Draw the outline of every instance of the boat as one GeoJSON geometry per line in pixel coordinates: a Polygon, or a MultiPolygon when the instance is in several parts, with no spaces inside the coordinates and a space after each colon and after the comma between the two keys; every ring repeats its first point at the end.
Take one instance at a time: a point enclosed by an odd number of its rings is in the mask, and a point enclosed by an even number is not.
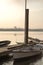
{"type": "Polygon", "coordinates": [[[5,41],[0,41],[0,47],[7,46],[9,44],[10,44],[11,41],[7,40],[3,40],[5,41]]]}
{"type": "MultiPolygon", "coordinates": [[[[26,9],[26,1],[28,0],[25,0],[25,35],[24,40],[24,44],[20,45],[21,46],[15,47],[12,51],[14,60],[17,59],[15,60],[20,59],[21,59],[33,56],[41,54],[41,53],[40,49],[35,48],[32,46],[34,45],[29,45],[28,40],[28,20],[29,16],[28,18],[29,10],[30,9],[26,9]]],[[[32,44],[32,40],[31,43],[32,44]]],[[[19,44],[18,43],[18,45],[19,45],[19,44]]],[[[10,47],[10,49],[11,49],[11,48],[10,47]]]]}
{"type": "MultiPolygon", "coordinates": [[[[21,46],[15,47],[15,49],[14,48],[12,52],[15,53],[13,54],[13,57],[15,60],[19,60],[19,59],[25,59],[25,58],[28,58],[33,56],[37,56],[42,54],[42,51],[41,51],[41,46],[38,45],[38,47],[37,47],[37,44],[35,44],[33,41],[30,41],[28,44],[24,44],[25,43],[17,42],[17,44],[21,46]],[[34,44],[33,43],[34,43],[34,44]],[[21,45],[20,45],[21,44],[21,45]]],[[[37,42],[36,42],[37,43],[37,42]]]]}

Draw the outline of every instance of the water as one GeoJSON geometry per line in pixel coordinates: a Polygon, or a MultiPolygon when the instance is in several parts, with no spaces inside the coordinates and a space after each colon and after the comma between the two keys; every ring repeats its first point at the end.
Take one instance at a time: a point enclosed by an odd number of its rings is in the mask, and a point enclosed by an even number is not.
{"type": "Polygon", "coordinates": [[[11,44],[9,45],[16,44],[16,42],[23,42],[24,40],[24,32],[0,32],[0,40],[10,40],[11,42],[11,44]]]}
{"type": "MultiPolygon", "coordinates": [[[[11,42],[11,44],[9,45],[13,45],[18,44],[15,42],[24,42],[24,32],[0,32],[0,41],[3,40],[10,40],[11,42]]],[[[5,58],[4,61],[0,61],[0,65],[43,65],[43,57],[39,59],[38,56],[36,60],[36,58],[32,58],[26,61],[21,62],[17,63],[17,61],[15,64],[14,60],[9,59],[9,57],[5,62],[5,58]],[[38,60],[37,61],[37,59],[38,59],[38,60]]],[[[35,38],[37,38],[43,40],[43,32],[29,32],[29,36],[35,38]]],[[[1,59],[2,59],[2,58],[1,57],[1,59]]]]}

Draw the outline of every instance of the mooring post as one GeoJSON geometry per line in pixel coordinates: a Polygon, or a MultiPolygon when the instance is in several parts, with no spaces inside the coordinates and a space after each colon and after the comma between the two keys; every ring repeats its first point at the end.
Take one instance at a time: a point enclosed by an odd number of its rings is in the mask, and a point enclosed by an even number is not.
{"type": "Polygon", "coordinates": [[[29,18],[29,9],[25,9],[25,44],[28,44],[28,26],[29,22],[28,24],[29,18]]]}
{"type": "Polygon", "coordinates": [[[27,44],[28,44],[28,26],[29,22],[28,24],[29,20],[29,9],[27,9],[27,0],[25,0],[25,37],[24,35],[25,39],[24,37],[24,43],[27,44]]]}

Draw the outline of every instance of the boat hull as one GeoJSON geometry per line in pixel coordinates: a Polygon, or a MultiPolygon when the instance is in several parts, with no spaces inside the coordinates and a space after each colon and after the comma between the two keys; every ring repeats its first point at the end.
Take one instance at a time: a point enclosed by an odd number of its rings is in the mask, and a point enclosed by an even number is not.
{"type": "Polygon", "coordinates": [[[10,44],[11,41],[7,40],[3,40],[5,41],[0,41],[0,47],[7,46],[9,44],[10,44]]]}
{"type": "Polygon", "coordinates": [[[39,51],[29,51],[27,52],[15,52],[13,56],[14,59],[19,59],[29,57],[41,54],[41,52],[39,51]]]}

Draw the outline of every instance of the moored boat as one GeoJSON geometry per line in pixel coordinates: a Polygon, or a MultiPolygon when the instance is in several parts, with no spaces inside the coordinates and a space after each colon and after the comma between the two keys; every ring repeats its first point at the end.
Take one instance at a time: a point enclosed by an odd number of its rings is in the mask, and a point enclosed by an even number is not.
{"type": "Polygon", "coordinates": [[[10,44],[11,41],[7,40],[3,40],[5,41],[0,41],[0,47],[7,46],[9,44],[10,44]]]}
{"type": "MultiPolygon", "coordinates": [[[[41,54],[41,53],[40,49],[35,48],[34,49],[32,45],[30,45],[29,46],[28,39],[28,20],[29,16],[28,18],[29,10],[30,9],[26,9],[26,1],[28,0],[25,0],[25,35],[24,40],[24,44],[19,46],[20,47],[14,47],[16,48],[11,51],[14,53],[13,56],[14,59],[19,59],[29,57],[41,54]]],[[[32,44],[32,40],[31,43],[32,44]]],[[[18,45],[19,45],[19,44],[18,43],[18,45]]]]}
{"type": "Polygon", "coordinates": [[[34,48],[31,46],[27,45],[23,45],[23,46],[17,48],[12,51],[14,53],[13,58],[17,60],[18,59],[20,59],[30,57],[41,54],[41,50],[34,48]]]}

